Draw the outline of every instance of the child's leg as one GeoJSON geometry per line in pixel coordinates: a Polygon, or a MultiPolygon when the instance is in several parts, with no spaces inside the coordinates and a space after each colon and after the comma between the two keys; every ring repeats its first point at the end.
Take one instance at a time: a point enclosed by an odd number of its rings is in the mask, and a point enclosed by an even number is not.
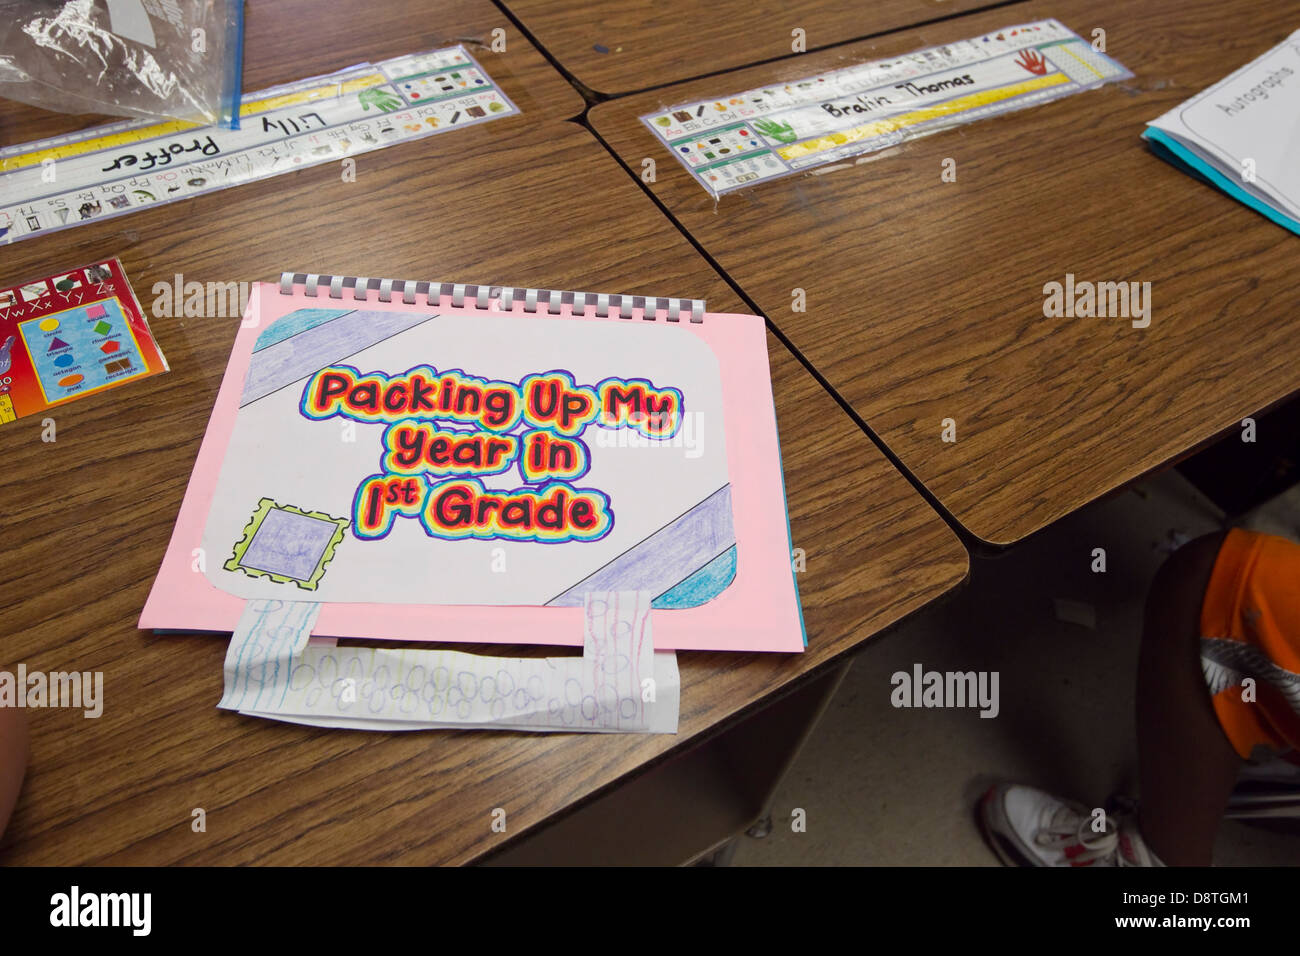
{"type": "Polygon", "coordinates": [[[1138,674],[1137,711],[1141,795],[1137,825],[1128,813],[1117,814],[1104,834],[1093,831],[1088,807],[1024,785],[1004,784],[990,788],[980,803],[981,822],[994,850],[1008,863],[1033,866],[1152,865],[1151,852],[1168,865],[1208,865],[1218,827],[1244,759],[1259,748],[1275,752],[1300,751],[1300,543],[1278,537],[1236,530],[1196,540],[1175,553],[1159,571],[1148,596],[1138,674]]]}
{"type": "Polygon", "coordinates": [[[4,831],[17,800],[25,772],[28,754],[27,729],[22,711],[11,707],[0,707],[0,835],[4,831]]]}
{"type": "Polygon", "coordinates": [[[1215,534],[1195,540],[1174,553],[1158,572],[1148,596],[1137,683],[1137,718],[1140,782],[1140,830],[1149,847],[1168,865],[1209,865],[1214,839],[1242,761],[1223,731],[1213,708],[1200,662],[1200,621],[1203,600],[1224,534],[1215,534]]]}

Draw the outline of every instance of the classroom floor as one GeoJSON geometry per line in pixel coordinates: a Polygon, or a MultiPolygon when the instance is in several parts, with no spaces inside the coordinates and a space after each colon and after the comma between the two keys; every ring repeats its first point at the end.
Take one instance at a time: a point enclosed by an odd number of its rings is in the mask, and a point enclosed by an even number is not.
{"type": "MultiPolygon", "coordinates": [[[[1219,528],[1216,510],[1172,470],[1075,514],[1001,557],[974,560],[971,581],[956,597],[924,611],[893,632],[867,643],[777,793],[771,833],[765,838],[742,837],[731,865],[999,865],[975,826],[976,797],[994,780],[1022,781],[1099,807],[1112,792],[1135,793],[1134,679],[1145,591],[1175,535],[1193,537],[1219,528]],[[1001,714],[982,720],[976,710],[892,708],[890,676],[919,662],[927,670],[999,670],[1001,714]],[[1106,548],[1107,574],[1091,573],[1091,551],[1106,548]],[[792,832],[792,809],[805,810],[807,832],[792,832]]],[[[1300,864],[1300,821],[1289,822],[1289,830],[1225,821],[1215,851],[1216,865],[1300,864]]],[[[1300,537],[1300,485],[1257,510],[1245,525],[1300,537]]]]}

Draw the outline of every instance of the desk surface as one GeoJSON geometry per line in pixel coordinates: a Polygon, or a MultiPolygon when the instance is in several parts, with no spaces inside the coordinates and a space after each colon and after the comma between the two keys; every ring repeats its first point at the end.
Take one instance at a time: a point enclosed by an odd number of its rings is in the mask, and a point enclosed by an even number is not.
{"type": "Polygon", "coordinates": [[[657,157],[658,178],[650,188],[669,212],[956,519],[984,541],[1007,545],[1151,470],[1159,468],[1300,388],[1300,341],[1294,304],[1300,296],[1296,236],[1156,158],[1139,138],[1145,124],[1283,40],[1300,22],[1300,3],[1290,2],[1242,10],[1219,0],[1133,4],[1119,0],[1035,0],[809,56],[601,104],[590,112],[593,128],[638,173],[643,157],[657,157]],[[832,171],[777,180],[713,200],[645,129],[637,117],[661,106],[798,79],[829,68],[971,37],[1004,24],[1009,16],[1022,22],[1053,16],[1088,37],[1094,24],[1106,24],[1109,53],[1135,73],[1136,79],[929,136],[832,171]],[[1069,274],[1088,281],[1151,282],[1151,327],[1135,330],[1127,319],[1044,319],[1044,286],[1069,274]],[[945,158],[956,159],[957,182],[940,181],[945,158]],[[806,290],[807,312],[792,312],[792,290],[806,290]],[[941,441],[941,422],[955,419],[957,442],[941,441]]]}
{"type": "MultiPolygon", "coordinates": [[[[523,113],[535,119],[567,119],[581,114],[585,104],[581,96],[490,0],[438,0],[435,13],[429,6],[397,0],[371,0],[364,4],[365,15],[325,15],[341,10],[346,4],[316,0],[248,0],[245,7],[244,94],[252,94],[268,87],[330,73],[363,62],[373,62],[462,43],[523,113]],[[493,30],[503,29],[504,51],[492,51],[493,30]]],[[[36,110],[0,99],[0,147],[40,139],[114,121],[103,116],[75,116],[36,110]]]]}
{"type": "MultiPolygon", "coordinates": [[[[0,852],[8,863],[449,863],[470,861],[747,711],[963,581],[968,557],[951,531],[794,357],[772,337],[769,342],[794,541],[808,555],[799,582],[810,647],[804,655],[683,654],[681,731],[677,736],[540,735],[488,732],[369,733],[305,728],[218,712],[225,639],[152,635],[136,630],[137,618],[164,551],[235,335],[235,319],[154,318],[152,324],[173,371],[70,404],[57,412],[57,442],[42,443],[39,417],[0,427],[0,499],[9,502],[0,567],[0,668],[104,671],[106,703],[98,721],[67,710],[31,711],[32,757],[28,780],[0,852]],[[491,832],[491,810],[507,809],[509,833],[491,832]],[[207,833],[191,832],[191,812],[206,810],[207,833]]],[[[507,118],[374,153],[354,183],[342,183],[334,167],[318,167],[7,247],[2,279],[18,279],[119,254],[147,311],[155,282],[275,279],[282,269],[706,297],[714,310],[737,311],[742,304],[585,130],[564,121],[537,126],[526,117],[507,118]]]]}
{"type": "MultiPolygon", "coordinates": [[[[578,5],[565,0],[504,0],[504,5],[577,81],[598,94],[616,95],[793,55],[794,29],[804,30],[804,50],[813,50],[994,5],[998,0],[801,0],[721,0],[708,4],[687,0],[637,0],[578,5]]],[[[1004,25],[1020,21],[1014,10],[1003,15],[1004,25]]]]}

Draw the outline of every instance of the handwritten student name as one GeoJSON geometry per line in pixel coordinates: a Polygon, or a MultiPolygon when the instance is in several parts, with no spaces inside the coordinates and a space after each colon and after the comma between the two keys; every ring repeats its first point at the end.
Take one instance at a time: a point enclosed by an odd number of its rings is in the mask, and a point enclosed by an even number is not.
{"type": "Polygon", "coordinates": [[[195,137],[189,147],[180,142],[173,142],[156,150],[146,150],[141,157],[132,152],[118,156],[112,165],[102,168],[102,172],[114,171],[124,167],[134,167],[138,165],[141,171],[147,171],[158,166],[166,166],[171,164],[174,158],[179,157],[184,153],[198,152],[204,156],[215,156],[221,149],[209,134],[204,140],[195,137]]]}
{"type": "Polygon", "coordinates": [[[395,376],[337,364],[317,371],[305,385],[299,408],[303,417],[318,421],[336,417],[363,423],[384,424],[379,473],[363,478],[354,495],[352,532],[361,540],[387,537],[397,517],[416,519],[429,536],[443,539],[492,538],[550,543],[600,540],[613,528],[614,514],[608,495],[600,489],[574,486],[590,469],[590,450],[580,437],[588,427],[631,428],[650,439],[669,440],[683,423],[683,395],[676,387],[661,388],[644,379],[607,378],[594,385],[581,385],[564,369],[529,374],[517,382],[479,378],[460,369],[440,370],[421,364],[395,376]],[[516,467],[524,484],[511,490],[489,488],[482,479],[502,475],[516,467]]]}
{"type": "MultiPolygon", "coordinates": [[[[847,101],[832,101],[821,103],[820,107],[831,116],[837,119],[854,114],[865,114],[887,109],[896,105],[889,97],[877,91],[860,94],[847,101]]],[[[968,72],[936,80],[930,83],[917,84],[910,82],[896,84],[893,88],[908,94],[914,98],[923,98],[962,87],[975,85],[976,81],[968,72]]]]}

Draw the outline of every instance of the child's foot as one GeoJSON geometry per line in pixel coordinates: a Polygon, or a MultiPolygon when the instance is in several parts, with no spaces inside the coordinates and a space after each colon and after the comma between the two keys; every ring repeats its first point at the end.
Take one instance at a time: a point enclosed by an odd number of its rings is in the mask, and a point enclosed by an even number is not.
{"type": "Polygon", "coordinates": [[[1002,784],[990,788],[980,801],[980,821],[987,841],[1004,864],[1015,866],[1162,866],[1140,837],[1135,813],[1122,810],[1097,817],[1082,805],[1061,799],[1031,787],[1013,784],[1002,784]],[[1099,833],[1094,826],[1105,826],[1099,833]]]}

